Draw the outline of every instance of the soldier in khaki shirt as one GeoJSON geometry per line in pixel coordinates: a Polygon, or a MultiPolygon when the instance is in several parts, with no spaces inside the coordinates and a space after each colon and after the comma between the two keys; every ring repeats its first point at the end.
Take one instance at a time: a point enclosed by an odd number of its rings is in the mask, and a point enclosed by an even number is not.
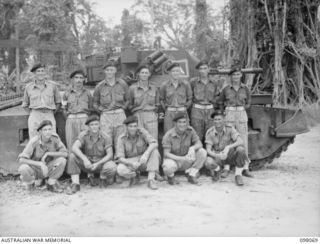
{"type": "Polygon", "coordinates": [[[168,178],[168,183],[172,185],[180,183],[174,178],[174,173],[181,170],[185,172],[189,182],[193,184],[199,185],[197,178],[199,171],[203,166],[207,155],[206,151],[202,148],[202,144],[198,136],[192,127],[188,126],[187,117],[186,113],[182,112],[176,114],[174,118],[175,126],[168,131],[164,136],[162,141],[164,152],[163,169],[164,173],[168,178]]]}
{"type": "Polygon", "coordinates": [[[157,140],[153,137],[144,129],[138,126],[138,118],[134,115],[129,117],[123,122],[126,126],[126,132],[118,138],[117,149],[116,157],[119,163],[117,170],[118,175],[128,180],[129,186],[133,184],[136,177],[139,179],[140,171],[148,171],[148,187],[153,190],[158,189],[155,179],[156,175],[159,171],[160,155],[157,149],[158,145],[157,140]]]}
{"type": "Polygon", "coordinates": [[[214,110],[218,96],[217,85],[213,81],[208,78],[209,66],[207,61],[203,60],[196,65],[196,67],[199,71],[199,77],[192,79],[190,82],[193,94],[193,101],[191,113],[191,124],[197,133],[201,141],[204,142],[205,133],[213,124],[213,120],[211,119],[211,115],[214,111],[214,110]]]}
{"type": "Polygon", "coordinates": [[[57,184],[57,180],[62,176],[66,164],[67,152],[66,148],[57,135],[53,134],[53,126],[51,120],[43,120],[37,128],[39,135],[32,137],[29,141],[22,153],[18,156],[18,160],[21,165],[18,170],[22,181],[28,190],[32,190],[35,184],[38,186],[42,185],[44,179],[48,178],[47,183],[47,189],[50,191],[59,193],[63,191],[61,187],[57,184]]]}
{"type": "Polygon", "coordinates": [[[182,112],[186,112],[191,105],[192,101],[192,91],[189,82],[181,79],[181,68],[178,63],[174,63],[167,68],[168,72],[169,70],[170,79],[162,84],[160,88],[160,102],[162,106],[165,111],[164,124],[164,132],[166,132],[174,126],[173,118],[177,113],[182,112]]]}
{"type": "Polygon", "coordinates": [[[97,185],[94,179],[94,173],[100,173],[100,187],[103,188],[113,183],[117,167],[113,159],[112,141],[110,137],[100,130],[100,117],[96,114],[91,114],[87,119],[85,124],[88,126],[88,130],[81,132],[78,138],[74,143],[72,149],[72,153],[70,154],[67,166],[67,172],[70,176],[71,174],[72,184],[68,190],[67,194],[73,194],[80,190],[79,176],[82,170],[88,174],[89,181],[91,186],[95,186],[97,185]]]}
{"type": "Polygon", "coordinates": [[[213,178],[213,181],[218,181],[220,178],[220,173],[223,167],[227,165],[231,165],[236,167],[235,174],[235,181],[238,186],[242,186],[243,184],[242,174],[245,176],[250,177],[247,171],[243,171],[243,168],[248,158],[247,154],[246,154],[243,141],[240,135],[233,126],[225,124],[225,115],[221,110],[217,110],[216,112],[211,115],[214,120],[214,126],[209,129],[206,134],[206,147],[208,156],[205,165],[207,169],[209,169],[213,178]]]}
{"type": "Polygon", "coordinates": [[[85,77],[85,72],[81,70],[77,70],[72,72],[70,76],[72,80],[72,87],[63,94],[62,100],[65,104],[63,107],[63,111],[66,118],[66,128],[65,126],[67,148],[71,151],[72,146],[75,141],[80,133],[86,129],[85,123],[88,116],[87,115],[92,109],[93,98],[89,90],[85,89],[83,85],[85,77]]]}
{"type": "Polygon", "coordinates": [[[136,72],[139,77],[138,82],[130,86],[129,91],[129,99],[128,97],[129,104],[128,106],[130,111],[138,117],[138,123],[140,127],[145,128],[157,141],[158,137],[158,118],[157,113],[160,102],[159,101],[159,93],[158,88],[151,84],[148,80],[151,74],[148,66],[143,65],[138,68],[136,72]]]}
{"type": "Polygon", "coordinates": [[[117,138],[124,130],[123,122],[126,118],[125,111],[128,105],[128,86],[125,81],[116,77],[117,68],[113,62],[109,62],[103,67],[105,74],[105,79],[98,84],[95,88],[93,96],[94,98],[93,106],[95,110],[100,112],[101,114],[100,120],[101,124],[101,130],[110,136],[116,145],[117,138]]]}
{"type": "Polygon", "coordinates": [[[61,103],[61,99],[58,88],[54,82],[47,80],[47,75],[45,70],[45,66],[41,64],[35,64],[31,70],[35,76],[35,80],[27,85],[25,89],[22,106],[24,108],[30,113],[28,120],[29,139],[37,135],[37,129],[41,121],[46,120],[51,120],[53,128],[53,132],[56,133],[56,122],[54,117],[54,113],[60,109],[61,103]]]}

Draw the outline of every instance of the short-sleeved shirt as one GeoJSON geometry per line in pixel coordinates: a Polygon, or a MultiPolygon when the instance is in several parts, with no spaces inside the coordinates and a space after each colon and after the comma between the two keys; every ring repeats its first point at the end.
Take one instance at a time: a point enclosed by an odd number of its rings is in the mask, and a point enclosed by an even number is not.
{"type": "Polygon", "coordinates": [[[197,134],[194,129],[190,126],[188,126],[187,130],[181,135],[178,134],[175,127],[167,131],[163,138],[162,143],[164,149],[169,149],[172,154],[179,156],[184,156],[188,154],[189,148],[199,142],[200,140],[197,134]]]}
{"type": "Polygon", "coordinates": [[[205,142],[207,145],[211,145],[213,150],[217,152],[223,151],[226,146],[231,144],[235,142],[240,135],[237,131],[233,126],[225,125],[221,133],[217,132],[214,126],[209,129],[206,134],[205,142]]]}
{"type": "Polygon", "coordinates": [[[95,109],[101,111],[101,112],[106,111],[114,110],[119,108],[126,109],[127,105],[128,90],[128,86],[125,81],[124,81],[120,79],[116,79],[115,83],[112,87],[108,81],[104,80],[99,83],[96,87],[94,91],[93,98],[94,96],[94,101],[93,105],[95,109]]]}
{"type": "Polygon", "coordinates": [[[90,91],[84,88],[82,90],[80,93],[71,88],[63,94],[62,100],[67,102],[67,112],[68,114],[87,113],[89,112],[92,106],[92,103],[93,99],[91,94],[90,91]]]}
{"type": "Polygon", "coordinates": [[[90,160],[96,161],[101,159],[107,155],[107,154],[106,150],[111,147],[112,147],[112,141],[110,137],[101,131],[98,132],[98,137],[94,136],[91,132],[90,130],[85,130],[79,134],[78,139],[80,141],[81,145],[81,150],[88,158],[90,160]]]}
{"type": "Polygon", "coordinates": [[[192,102],[192,92],[190,84],[187,81],[183,80],[179,80],[177,88],[173,85],[173,81],[169,79],[169,81],[163,83],[161,87],[160,88],[160,100],[165,106],[166,107],[190,107],[190,106],[192,102]]]}
{"type": "Polygon", "coordinates": [[[54,82],[50,81],[45,81],[44,86],[45,87],[41,88],[37,85],[35,81],[27,85],[24,92],[22,107],[33,109],[49,109],[53,110],[56,109],[56,104],[61,103],[61,97],[57,86],[54,82]]]}
{"type": "Polygon", "coordinates": [[[220,104],[226,106],[226,107],[231,106],[231,107],[240,106],[248,107],[250,105],[251,101],[251,97],[249,89],[245,84],[241,84],[238,90],[238,91],[231,85],[225,86],[221,92],[219,100],[220,104]]]}
{"type": "MultiPolygon", "coordinates": [[[[23,158],[30,159],[36,161],[41,161],[41,159],[47,151],[48,152],[67,152],[67,149],[58,136],[54,135],[52,135],[50,139],[46,142],[42,141],[40,135],[38,135],[34,137],[30,139],[30,140],[27,144],[22,153],[19,154],[18,158],[23,158]]],[[[53,158],[51,157],[47,157],[46,162],[50,162],[53,158]]]]}
{"type": "Polygon", "coordinates": [[[138,110],[151,111],[155,111],[159,105],[159,92],[157,88],[154,85],[150,84],[148,85],[148,89],[146,90],[141,86],[139,82],[136,83],[130,86],[129,90],[129,94],[128,98],[129,102],[129,109],[133,112],[140,111],[138,110]]]}
{"type": "Polygon", "coordinates": [[[130,137],[128,133],[129,132],[126,132],[119,136],[117,144],[117,152],[116,157],[117,159],[122,158],[130,158],[139,156],[143,154],[147,149],[149,145],[153,143],[157,143],[157,140],[151,136],[149,132],[142,128],[138,128],[137,132],[135,137],[130,137]]]}
{"type": "Polygon", "coordinates": [[[215,104],[218,97],[218,92],[217,85],[212,81],[208,79],[208,81],[206,85],[199,77],[196,78],[191,80],[191,82],[190,82],[193,94],[193,103],[201,104],[204,105],[215,104]]]}

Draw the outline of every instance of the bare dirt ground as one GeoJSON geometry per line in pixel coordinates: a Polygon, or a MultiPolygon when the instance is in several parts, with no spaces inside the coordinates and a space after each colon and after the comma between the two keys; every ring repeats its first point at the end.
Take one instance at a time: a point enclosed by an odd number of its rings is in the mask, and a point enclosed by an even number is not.
{"type": "Polygon", "coordinates": [[[72,196],[52,194],[44,190],[38,190],[31,194],[26,194],[18,181],[9,181],[0,183],[0,236],[320,236],[320,125],[312,128],[309,133],[297,136],[294,144],[278,159],[261,170],[254,172],[256,178],[252,179],[245,178],[245,186],[241,188],[235,186],[232,175],[222,182],[213,184],[208,176],[201,176],[200,180],[203,185],[199,187],[188,184],[184,176],[178,177],[182,183],[177,186],[170,186],[165,182],[160,183],[159,191],[151,191],[146,186],[145,177],[141,184],[130,189],[121,189],[116,185],[104,190],[83,185],[80,193],[72,196]]]}

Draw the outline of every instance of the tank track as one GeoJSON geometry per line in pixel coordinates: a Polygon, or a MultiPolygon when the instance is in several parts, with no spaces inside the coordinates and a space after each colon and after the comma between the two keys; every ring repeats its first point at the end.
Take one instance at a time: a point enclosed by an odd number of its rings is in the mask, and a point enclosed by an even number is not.
{"type": "Polygon", "coordinates": [[[296,137],[292,137],[276,151],[274,153],[267,157],[262,159],[256,160],[252,160],[250,164],[250,169],[253,170],[257,170],[262,168],[267,164],[271,164],[275,158],[279,158],[281,155],[281,153],[287,151],[289,145],[293,143],[295,138],[296,137]]]}

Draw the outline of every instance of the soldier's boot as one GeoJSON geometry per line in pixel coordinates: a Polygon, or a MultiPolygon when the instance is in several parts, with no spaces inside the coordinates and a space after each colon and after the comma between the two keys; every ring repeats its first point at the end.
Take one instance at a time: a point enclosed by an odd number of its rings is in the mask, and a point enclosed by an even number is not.
{"type": "Polygon", "coordinates": [[[237,186],[243,186],[244,185],[243,180],[241,175],[236,175],[235,178],[235,182],[237,186]]]}
{"type": "Polygon", "coordinates": [[[164,181],[164,179],[157,171],[155,175],[155,180],[156,180],[160,182],[164,181]]]}
{"type": "Polygon", "coordinates": [[[54,185],[47,184],[47,190],[55,193],[62,193],[63,191],[63,189],[59,187],[57,183],[53,184],[54,185]]]}
{"type": "Polygon", "coordinates": [[[151,179],[152,180],[148,180],[148,187],[153,190],[157,190],[158,188],[158,187],[155,180],[151,179]]]}
{"type": "Polygon", "coordinates": [[[99,187],[102,188],[107,188],[108,184],[108,180],[106,179],[101,179],[100,177],[99,183],[99,187]]]}
{"type": "Polygon", "coordinates": [[[167,179],[168,177],[168,184],[172,185],[176,185],[179,184],[179,181],[175,179],[175,177],[174,176],[170,177],[168,175],[167,179]]]}
{"type": "Polygon", "coordinates": [[[74,194],[79,191],[80,191],[80,184],[78,184],[72,183],[71,186],[68,187],[66,191],[66,194],[70,195],[74,194]]]}
{"type": "Polygon", "coordinates": [[[254,178],[253,174],[249,172],[249,170],[248,169],[244,169],[242,173],[243,176],[251,178],[254,178]]]}
{"type": "Polygon", "coordinates": [[[94,187],[98,185],[98,184],[95,180],[94,176],[92,175],[91,174],[88,178],[89,184],[91,187],[94,187]]]}
{"type": "Polygon", "coordinates": [[[201,185],[199,181],[198,181],[196,177],[188,175],[187,179],[188,177],[188,182],[192,184],[200,186],[201,185]]]}
{"type": "Polygon", "coordinates": [[[227,178],[230,172],[230,170],[226,170],[224,169],[221,173],[221,178],[227,178]]]}
{"type": "Polygon", "coordinates": [[[212,181],[216,182],[220,180],[221,176],[221,171],[213,171],[212,174],[212,181]]]}

